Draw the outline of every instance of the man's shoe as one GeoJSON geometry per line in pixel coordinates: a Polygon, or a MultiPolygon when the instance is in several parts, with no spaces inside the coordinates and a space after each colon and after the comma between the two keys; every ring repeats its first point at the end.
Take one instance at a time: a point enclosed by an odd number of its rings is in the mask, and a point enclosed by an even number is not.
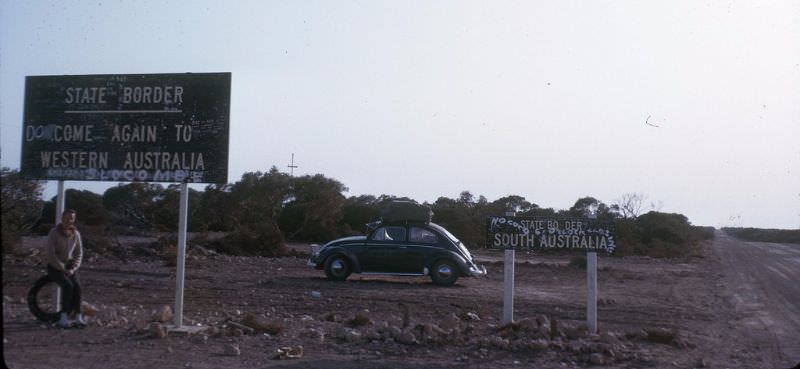
{"type": "Polygon", "coordinates": [[[64,329],[73,327],[71,326],[73,325],[69,322],[67,314],[62,312],[60,316],[60,320],[57,323],[59,327],[64,329]]]}
{"type": "Polygon", "coordinates": [[[77,315],[76,313],[76,321],[75,319],[76,324],[81,325],[87,325],[87,323],[85,318],[82,313],[78,313],[77,315]]]}

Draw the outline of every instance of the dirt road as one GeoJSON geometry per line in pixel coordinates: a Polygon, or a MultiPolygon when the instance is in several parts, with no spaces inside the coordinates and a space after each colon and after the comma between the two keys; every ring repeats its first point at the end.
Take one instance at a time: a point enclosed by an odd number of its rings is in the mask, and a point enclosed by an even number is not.
{"type": "Polygon", "coordinates": [[[775,368],[783,367],[788,368],[800,363],[800,245],[740,241],[717,230],[714,248],[721,261],[722,285],[733,306],[735,313],[735,319],[731,324],[736,327],[738,336],[745,336],[764,350],[765,357],[771,358],[770,363],[775,368]]]}
{"type": "MultiPolygon", "coordinates": [[[[62,330],[34,321],[24,302],[26,291],[44,270],[40,257],[27,252],[3,256],[3,355],[10,368],[96,368],[100,369],[165,368],[512,368],[792,368],[797,360],[797,288],[783,277],[797,280],[798,245],[753,244],[735,241],[720,233],[716,242],[705,246],[702,257],[663,259],[600,256],[598,264],[598,321],[601,334],[588,334],[585,329],[586,270],[570,265],[571,256],[517,252],[514,326],[501,325],[503,291],[502,252],[476,251],[476,258],[490,270],[486,278],[463,278],[450,288],[437,287],[426,277],[401,278],[352,275],[346,282],[329,282],[321,271],[308,268],[304,258],[252,258],[202,254],[190,246],[186,267],[184,324],[208,327],[202,334],[160,336],[157,312],[165,306],[174,306],[175,268],[148,252],[129,253],[123,258],[89,254],[80,274],[87,300],[100,310],[85,330],[62,330]],[[301,359],[275,360],[277,347],[305,348],[301,359]]],[[[119,247],[138,248],[153,240],[129,240],[119,247]]],[[[43,240],[27,240],[32,246],[43,240]]]]}

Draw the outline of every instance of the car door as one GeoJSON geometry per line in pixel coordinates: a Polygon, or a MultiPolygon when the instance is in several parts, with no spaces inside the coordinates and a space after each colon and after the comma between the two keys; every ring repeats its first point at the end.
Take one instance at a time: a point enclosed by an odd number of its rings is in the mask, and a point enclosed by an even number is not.
{"type": "Polygon", "coordinates": [[[404,252],[402,269],[407,273],[422,273],[426,265],[426,262],[429,257],[437,252],[439,239],[436,233],[422,226],[411,225],[409,228],[409,239],[406,245],[404,252]]]}
{"type": "Polygon", "coordinates": [[[398,272],[398,259],[406,246],[406,227],[402,226],[384,226],[378,228],[369,235],[364,249],[358,255],[359,261],[364,272],[383,273],[394,273],[398,272]]]}

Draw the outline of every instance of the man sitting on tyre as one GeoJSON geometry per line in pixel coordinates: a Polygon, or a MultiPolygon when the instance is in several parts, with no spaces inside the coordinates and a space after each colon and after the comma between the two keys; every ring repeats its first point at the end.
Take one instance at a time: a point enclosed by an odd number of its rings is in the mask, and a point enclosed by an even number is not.
{"type": "Polygon", "coordinates": [[[75,210],[69,209],[62,213],[62,221],[49,232],[47,246],[47,274],[61,287],[61,303],[60,318],[58,325],[64,329],[72,326],[69,320],[71,314],[76,313],[75,326],[80,327],[85,327],[86,323],[81,312],[81,288],[76,274],[81,264],[83,254],[81,236],[75,226],[76,214],[75,210]]]}

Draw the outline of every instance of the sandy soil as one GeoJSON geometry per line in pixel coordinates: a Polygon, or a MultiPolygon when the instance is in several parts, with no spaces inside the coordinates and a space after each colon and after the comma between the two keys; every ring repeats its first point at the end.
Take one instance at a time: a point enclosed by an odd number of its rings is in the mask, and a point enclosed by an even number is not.
{"type": "MultiPolygon", "coordinates": [[[[738,255],[729,255],[734,243],[750,251],[748,244],[724,237],[705,247],[705,257],[665,260],[636,257],[600,257],[598,274],[599,296],[598,311],[599,335],[585,332],[586,271],[569,265],[570,257],[517,252],[514,326],[501,326],[503,285],[502,252],[480,251],[475,256],[490,270],[486,278],[462,278],[451,288],[437,287],[426,277],[381,277],[353,275],[345,282],[329,282],[322,271],[307,268],[305,258],[254,258],[208,255],[191,246],[186,265],[184,324],[209,328],[197,334],[170,333],[163,337],[162,326],[173,321],[162,309],[175,306],[175,270],[156,257],[120,258],[89,254],[80,275],[86,300],[99,310],[86,329],[58,329],[34,320],[24,300],[28,289],[45,269],[34,249],[41,246],[42,239],[26,239],[24,252],[3,256],[3,354],[9,368],[533,368],[576,368],[580,367],[641,368],[789,368],[800,362],[791,330],[797,319],[798,296],[765,293],[744,301],[742,291],[749,274],[733,273],[738,255]],[[301,348],[303,357],[283,360],[275,358],[279,347],[301,348]],[[794,307],[772,310],[764,307],[786,303],[794,307]]],[[[124,247],[137,247],[148,240],[129,238],[121,240],[124,247]]],[[[798,264],[799,245],[785,246],[798,264]]]]}

